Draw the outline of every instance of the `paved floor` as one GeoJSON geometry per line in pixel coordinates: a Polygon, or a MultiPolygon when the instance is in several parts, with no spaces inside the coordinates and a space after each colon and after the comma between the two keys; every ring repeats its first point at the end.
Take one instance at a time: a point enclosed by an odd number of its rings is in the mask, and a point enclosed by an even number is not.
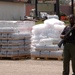
{"type": "Polygon", "coordinates": [[[33,60],[29,59],[31,60],[0,60],[0,75],[62,75],[62,59],[61,61],[57,60],[33,60]]]}

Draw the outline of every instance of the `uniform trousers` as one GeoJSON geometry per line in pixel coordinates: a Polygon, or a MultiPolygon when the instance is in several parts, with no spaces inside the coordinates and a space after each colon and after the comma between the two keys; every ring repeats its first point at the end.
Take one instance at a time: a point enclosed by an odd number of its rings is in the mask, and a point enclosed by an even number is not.
{"type": "Polygon", "coordinates": [[[63,56],[63,75],[69,75],[70,69],[70,59],[72,63],[72,65],[71,63],[73,75],[75,75],[75,43],[67,43],[64,45],[63,56]]]}

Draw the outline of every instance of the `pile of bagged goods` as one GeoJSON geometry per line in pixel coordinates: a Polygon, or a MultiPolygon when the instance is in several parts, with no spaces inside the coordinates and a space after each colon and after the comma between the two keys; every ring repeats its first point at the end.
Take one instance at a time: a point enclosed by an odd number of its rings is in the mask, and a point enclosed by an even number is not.
{"type": "Polygon", "coordinates": [[[10,58],[19,57],[25,57],[30,56],[35,58],[36,57],[41,57],[56,58],[62,58],[63,56],[62,57],[63,51],[63,45],[60,50],[59,46],[58,48],[58,43],[59,43],[61,39],[60,40],[60,35],[65,26],[65,23],[64,22],[59,20],[55,18],[50,18],[52,19],[48,19],[43,22],[45,23],[35,25],[35,22],[33,21],[0,21],[0,57],[12,57],[10,58]]]}
{"type": "Polygon", "coordinates": [[[54,18],[50,18],[52,19],[46,19],[44,22],[44,23],[36,25],[32,27],[32,31],[31,44],[31,56],[32,58],[41,57],[56,58],[60,59],[59,58],[61,59],[63,56],[62,57],[63,53],[63,45],[60,50],[59,46],[58,48],[58,43],[59,43],[61,39],[60,40],[60,35],[65,26],[65,23],[64,22],[54,18]]]}
{"type": "Polygon", "coordinates": [[[31,39],[30,41],[31,37],[31,29],[34,24],[35,26],[35,22],[31,21],[0,21],[0,57],[12,57],[10,58],[19,57],[25,57],[30,56],[31,44],[31,39]]]}

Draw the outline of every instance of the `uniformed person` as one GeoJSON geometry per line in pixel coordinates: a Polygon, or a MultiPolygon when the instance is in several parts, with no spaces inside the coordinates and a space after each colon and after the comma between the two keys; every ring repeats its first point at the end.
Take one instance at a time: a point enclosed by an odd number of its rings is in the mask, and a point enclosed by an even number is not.
{"type": "Polygon", "coordinates": [[[69,75],[70,69],[70,59],[72,62],[72,67],[73,75],[75,75],[75,17],[74,15],[70,15],[69,18],[70,25],[67,25],[64,29],[60,36],[62,40],[63,38],[64,40],[65,35],[69,30],[71,27],[74,27],[73,29],[68,36],[66,40],[65,39],[63,46],[64,44],[63,55],[63,75],[69,75]]]}

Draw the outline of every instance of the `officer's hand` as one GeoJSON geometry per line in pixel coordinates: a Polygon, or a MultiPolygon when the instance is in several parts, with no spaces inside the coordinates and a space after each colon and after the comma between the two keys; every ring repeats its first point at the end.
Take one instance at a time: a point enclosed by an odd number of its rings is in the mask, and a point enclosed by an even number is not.
{"type": "Polygon", "coordinates": [[[75,23],[73,26],[74,30],[75,28],[75,23]]]}
{"type": "Polygon", "coordinates": [[[63,39],[64,39],[65,35],[61,35],[60,38],[63,39]]]}

